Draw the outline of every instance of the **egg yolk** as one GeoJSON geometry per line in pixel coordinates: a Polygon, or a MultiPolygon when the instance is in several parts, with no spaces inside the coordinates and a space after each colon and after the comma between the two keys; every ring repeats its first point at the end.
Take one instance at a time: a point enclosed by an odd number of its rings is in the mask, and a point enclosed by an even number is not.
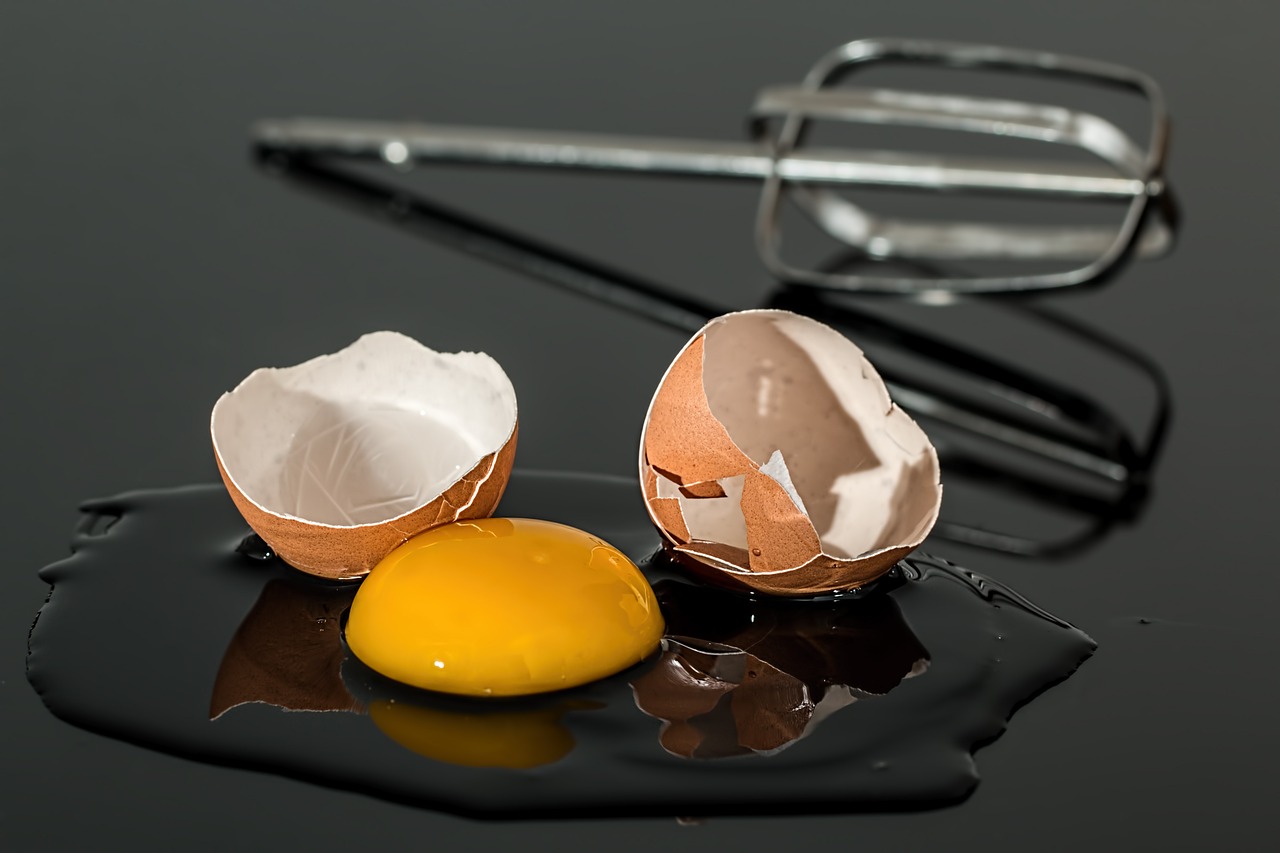
{"type": "Polygon", "coordinates": [[[392,551],[364,579],[351,606],[345,635],[350,649],[364,664],[391,679],[423,689],[472,696],[516,696],[569,688],[611,675],[643,660],[656,649],[665,627],[653,592],[644,576],[626,556],[602,540],[577,529],[541,520],[493,518],[445,525],[416,536],[392,551]]]}

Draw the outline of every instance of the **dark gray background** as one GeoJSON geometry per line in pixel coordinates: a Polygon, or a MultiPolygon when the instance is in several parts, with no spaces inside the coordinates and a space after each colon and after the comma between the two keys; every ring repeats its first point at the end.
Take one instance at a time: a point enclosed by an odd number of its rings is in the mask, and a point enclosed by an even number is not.
{"type": "MultiPolygon", "coordinates": [[[[1277,751],[1275,508],[1275,112],[1275,13],[1264,3],[793,2],[223,3],[9,3],[0,10],[0,322],[4,585],[0,601],[0,840],[16,849],[117,845],[331,849],[408,843],[440,850],[475,845],[763,849],[783,844],[888,849],[1247,849],[1269,847],[1277,751]],[[1171,174],[1187,213],[1182,242],[1174,257],[1133,267],[1106,290],[1055,298],[1061,309],[1126,340],[1165,367],[1173,387],[1177,415],[1146,515],[1083,554],[1057,563],[1001,559],[949,544],[933,550],[1001,578],[1095,636],[1100,650],[1073,678],[1018,713],[1003,738],[977,755],[983,783],[967,804],[933,813],[842,818],[719,820],[688,828],[669,820],[485,824],[261,775],[189,763],[74,729],[47,713],[24,677],[25,635],[46,591],[35,570],[62,556],[82,498],[216,478],[206,428],[211,403],[255,366],[294,363],[382,327],[402,330],[440,349],[484,349],[505,365],[521,395],[520,466],[631,473],[644,408],[682,336],[421,241],[298,194],[250,166],[245,128],[263,115],[316,114],[734,138],[756,87],[795,81],[819,54],[850,38],[878,35],[929,36],[1040,48],[1124,62],[1161,80],[1176,118],[1171,174]]],[[[631,271],[736,307],[756,305],[772,285],[749,245],[755,190],[745,186],[441,169],[410,179],[420,192],[631,271]]]]}

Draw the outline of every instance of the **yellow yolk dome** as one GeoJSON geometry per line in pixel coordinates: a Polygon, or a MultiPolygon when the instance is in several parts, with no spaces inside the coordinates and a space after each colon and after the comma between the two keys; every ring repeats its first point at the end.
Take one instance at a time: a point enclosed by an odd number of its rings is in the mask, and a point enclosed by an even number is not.
{"type": "Polygon", "coordinates": [[[385,557],[364,580],[352,604],[346,630],[347,645],[363,663],[391,679],[423,689],[470,696],[515,696],[565,689],[611,675],[642,661],[656,649],[665,627],[654,595],[645,577],[627,557],[603,540],[571,527],[539,520],[494,518],[445,525],[408,540],[385,557]]]}

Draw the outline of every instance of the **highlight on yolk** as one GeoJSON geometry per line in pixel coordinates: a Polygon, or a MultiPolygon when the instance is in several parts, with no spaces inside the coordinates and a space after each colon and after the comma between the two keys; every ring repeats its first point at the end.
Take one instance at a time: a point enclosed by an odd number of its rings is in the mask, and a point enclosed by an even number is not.
{"type": "Polygon", "coordinates": [[[643,574],[625,555],[599,538],[567,526],[541,520],[492,518],[444,525],[414,537],[391,552],[365,578],[351,606],[346,629],[347,644],[358,659],[382,675],[419,688],[468,696],[517,696],[569,688],[611,675],[642,661],[657,648],[665,626],[654,594],[643,574]]]}

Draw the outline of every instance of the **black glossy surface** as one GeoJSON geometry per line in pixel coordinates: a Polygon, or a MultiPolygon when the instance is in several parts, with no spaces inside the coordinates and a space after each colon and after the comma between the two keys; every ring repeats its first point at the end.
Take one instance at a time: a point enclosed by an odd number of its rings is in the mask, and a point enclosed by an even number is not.
{"type": "MultiPolygon", "coordinates": [[[[1012,710],[1067,676],[1094,650],[1088,637],[990,580],[925,555],[912,559],[865,594],[824,601],[757,600],[679,581],[661,554],[645,562],[668,622],[668,648],[629,670],[585,687],[521,700],[471,701],[398,686],[359,663],[339,639],[339,625],[357,587],[307,578],[275,559],[267,563],[236,551],[248,530],[220,484],[133,493],[89,504],[72,555],[40,572],[54,590],[30,636],[29,679],[53,714],[82,728],[196,760],[269,772],[423,807],[481,817],[517,818],[822,813],[921,809],[959,803],[979,781],[969,751],[999,736],[1012,710]]],[[[580,524],[642,561],[658,546],[635,483],[627,479],[516,472],[502,504],[504,514],[580,524]]]]}
{"type": "MultiPolygon", "coordinates": [[[[1279,639],[1270,537],[1276,477],[1272,252],[1277,117],[1257,100],[1276,75],[1274,10],[1255,3],[986,3],[640,3],[361,4],[359,8],[248,4],[9,4],[0,13],[0,249],[5,591],[0,598],[0,841],[17,849],[112,845],[333,849],[415,843],[448,850],[476,846],[765,849],[835,838],[864,849],[1117,849],[1269,848],[1277,691],[1268,660],[1279,639]],[[521,397],[520,466],[631,474],[642,416],[655,384],[685,337],[299,194],[251,164],[245,130],[257,117],[308,113],[732,138],[757,87],[796,80],[817,55],[847,38],[888,34],[925,35],[1050,49],[1118,61],[1149,72],[1164,85],[1175,122],[1170,171],[1186,215],[1178,249],[1167,260],[1133,265],[1104,289],[1043,301],[1159,363],[1170,385],[1175,417],[1138,511],[1059,559],[1025,559],[939,541],[930,550],[1003,581],[1088,632],[1100,649],[1074,677],[1021,711],[1004,737],[978,754],[984,782],[962,806],[922,814],[718,820],[683,827],[668,819],[486,824],[150,752],[70,727],[48,713],[24,677],[27,629],[47,590],[34,571],[63,556],[83,498],[214,479],[206,427],[212,402],[251,369],[332,351],[372,328],[397,328],[442,349],[484,349],[504,363],[521,397]]],[[[755,191],[743,185],[444,169],[393,177],[420,194],[720,306],[758,306],[774,291],[749,245],[755,191]]],[[[1036,365],[1141,422],[1152,390],[1109,361],[1068,350],[1029,325],[992,322],[966,308],[927,320],[1021,365],[1036,365]]],[[[949,509],[992,526],[1035,507],[1016,493],[948,489],[949,509]]]]}

